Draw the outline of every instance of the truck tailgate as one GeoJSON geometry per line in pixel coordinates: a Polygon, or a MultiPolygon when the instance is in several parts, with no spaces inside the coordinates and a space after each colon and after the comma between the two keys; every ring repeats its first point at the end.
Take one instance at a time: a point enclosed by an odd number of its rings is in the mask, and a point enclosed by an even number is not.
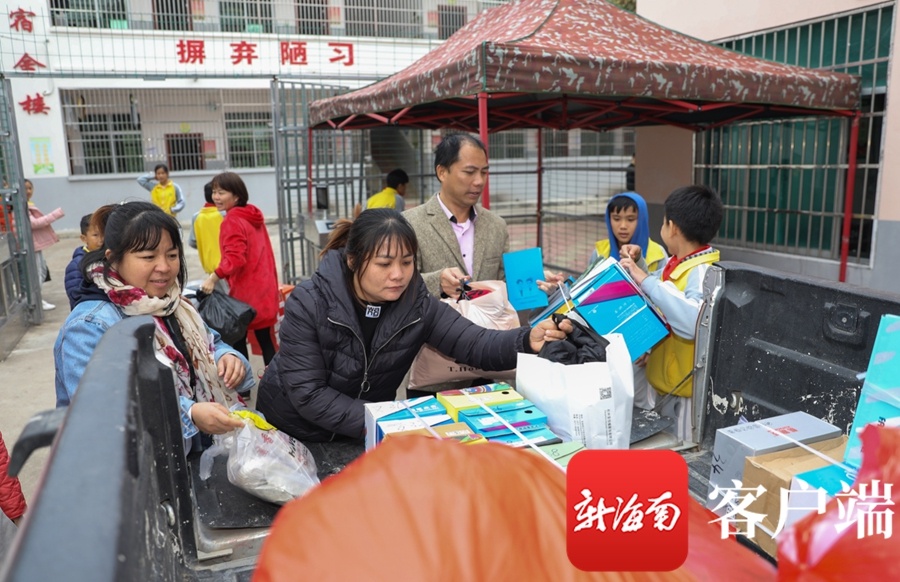
{"type": "Polygon", "coordinates": [[[880,319],[883,314],[900,314],[900,295],[824,280],[790,274],[736,262],[721,262],[709,270],[706,282],[707,304],[698,325],[694,381],[694,440],[700,444],[698,452],[685,455],[691,467],[691,490],[695,497],[706,494],[709,471],[709,457],[717,429],[795,411],[804,411],[837,426],[847,433],[852,422],[862,383],[858,375],[866,370],[880,319]]]}

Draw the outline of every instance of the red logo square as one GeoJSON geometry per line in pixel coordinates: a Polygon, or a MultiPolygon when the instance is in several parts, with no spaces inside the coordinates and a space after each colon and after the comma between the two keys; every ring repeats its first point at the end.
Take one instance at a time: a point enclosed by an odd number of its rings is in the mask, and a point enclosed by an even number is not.
{"type": "Polygon", "coordinates": [[[590,450],[577,453],[567,466],[567,554],[573,565],[584,571],[671,571],[681,566],[688,556],[688,472],[684,458],[672,451],[590,450]]]}

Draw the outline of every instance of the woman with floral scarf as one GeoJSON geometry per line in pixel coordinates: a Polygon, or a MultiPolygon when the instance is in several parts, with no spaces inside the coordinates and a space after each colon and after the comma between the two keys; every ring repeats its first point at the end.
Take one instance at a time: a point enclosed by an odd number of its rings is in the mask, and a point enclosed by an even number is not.
{"type": "Polygon", "coordinates": [[[62,327],[54,347],[57,403],[58,408],[69,404],[95,347],[106,330],[121,319],[136,315],[152,315],[156,323],[155,344],[158,359],[172,369],[181,405],[181,416],[184,438],[188,439],[200,431],[210,434],[221,434],[242,426],[242,422],[229,414],[228,407],[239,400],[235,390],[245,390],[254,383],[248,361],[220,340],[217,334],[208,328],[190,302],[181,295],[186,275],[180,226],[173,218],[149,202],[129,202],[118,206],[108,217],[103,248],[86,255],[81,264],[85,280],[82,297],[62,327]]]}

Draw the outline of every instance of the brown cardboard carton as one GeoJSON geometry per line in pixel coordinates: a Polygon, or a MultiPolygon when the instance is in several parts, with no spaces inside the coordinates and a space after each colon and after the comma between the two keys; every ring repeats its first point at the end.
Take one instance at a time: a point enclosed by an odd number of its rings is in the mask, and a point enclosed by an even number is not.
{"type": "MultiPolygon", "coordinates": [[[[799,446],[795,446],[789,449],[747,458],[745,462],[742,487],[748,489],[762,485],[766,491],[748,507],[748,511],[766,515],[761,524],[773,532],[778,524],[781,508],[781,489],[790,490],[793,475],[826,466],[827,461],[799,446]]],[[[838,437],[806,445],[838,462],[842,460],[848,437],[843,435],[838,437]]],[[[756,528],[753,541],[770,556],[777,556],[777,543],[768,534],[756,528]]],[[[745,531],[742,523],[738,530],[745,531]]]]}

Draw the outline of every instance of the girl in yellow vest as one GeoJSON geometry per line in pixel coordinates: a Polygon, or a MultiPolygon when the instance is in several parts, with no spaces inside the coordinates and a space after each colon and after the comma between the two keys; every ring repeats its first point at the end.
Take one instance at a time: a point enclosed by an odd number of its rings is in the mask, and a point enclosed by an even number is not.
{"type": "Polygon", "coordinates": [[[153,173],[148,173],[138,177],[137,181],[140,185],[151,193],[151,201],[163,210],[169,215],[174,216],[184,208],[185,204],[185,200],[181,188],[176,184],[170,180],[168,167],[164,164],[157,164],[153,173]]]}
{"type": "Polygon", "coordinates": [[[690,440],[692,433],[692,396],[695,334],[698,317],[703,300],[703,281],[710,264],[719,261],[719,251],[708,245],[718,232],[723,214],[723,206],[717,192],[705,186],[695,185],[680,188],[671,193],[664,204],[665,213],[660,234],[663,241],[672,255],[655,271],[648,274],[638,246],[631,244],[622,246],[620,264],[628,270],[635,281],[665,316],[671,328],[671,334],[651,349],[646,368],[647,380],[657,393],[658,404],[654,407],[662,414],[676,419],[676,436],[682,440],[690,440]]]}

